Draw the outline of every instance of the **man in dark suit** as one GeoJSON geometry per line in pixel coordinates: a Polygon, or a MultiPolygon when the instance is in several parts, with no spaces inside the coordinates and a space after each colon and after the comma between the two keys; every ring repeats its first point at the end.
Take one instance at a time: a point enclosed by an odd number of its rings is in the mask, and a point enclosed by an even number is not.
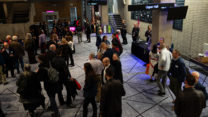
{"type": "Polygon", "coordinates": [[[122,115],[122,96],[126,95],[125,94],[125,91],[123,86],[119,80],[117,80],[113,79],[114,72],[112,68],[107,68],[105,78],[106,76],[107,81],[106,84],[102,87],[101,94],[100,111],[100,113],[101,117],[121,117],[122,115]]]}
{"type": "Polygon", "coordinates": [[[208,100],[208,94],[206,90],[206,86],[205,88],[199,81],[199,77],[200,77],[199,73],[195,71],[196,72],[192,72],[192,75],[195,77],[196,81],[194,88],[203,92],[205,96],[206,100],[208,100]]]}
{"type": "Polygon", "coordinates": [[[110,64],[110,59],[107,57],[106,56],[103,60],[103,64],[104,68],[102,71],[102,75],[101,73],[102,79],[102,83],[103,85],[106,84],[107,80],[105,76],[106,75],[106,71],[108,68],[112,68],[110,69],[114,70],[113,66],[110,64]]]}
{"type": "Polygon", "coordinates": [[[4,72],[6,75],[7,78],[8,76],[8,72],[10,69],[12,77],[15,77],[14,72],[14,65],[15,63],[14,52],[10,47],[9,49],[9,45],[6,41],[4,44],[4,48],[2,50],[2,55],[5,61],[6,66],[4,70],[4,72]]]}
{"type": "Polygon", "coordinates": [[[185,80],[186,74],[186,69],[185,64],[183,60],[180,56],[180,52],[178,50],[174,50],[172,53],[173,58],[171,62],[170,71],[169,69],[168,75],[170,80],[170,84],[169,86],[171,90],[174,94],[176,97],[180,94],[178,93],[181,92],[181,88],[182,84],[185,80]]]}
{"type": "Polygon", "coordinates": [[[176,97],[176,100],[174,108],[175,112],[177,116],[178,117],[200,117],[200,115],[204,107],[205,108],[206,106],[205,97],[203,93],[204,92],[199,91],[194,88],[195,80],[194,76],[188,74],[185,83],[185,88],[183,92],[178,95],[180,96],[176,97]]]}

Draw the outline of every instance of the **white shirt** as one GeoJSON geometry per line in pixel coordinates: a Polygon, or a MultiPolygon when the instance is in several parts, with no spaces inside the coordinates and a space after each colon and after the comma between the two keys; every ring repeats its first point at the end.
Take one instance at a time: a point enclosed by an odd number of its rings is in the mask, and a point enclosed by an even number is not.
{"type": "Polygon", "coordinates": [[[158,65],[158,69],[161,70],[165,71],[169,71],[171,63],[172,58],[172,54],[167,48],[163,48],[161,51],[160,55],[159,56],[158,65]]]}
{"type": "Polygon", "coordinates": [[[88,62],[91,64],[91,65],[93,69],[96,74],[97,75],[101,75],[102,71],[104,68],[104,67],[101,61],[97,59],[93,59],[88,62]]]}
{"type": "Polygon", "coordinates": [[[104,68],[103,77],[103,82],[106,83],[107,81],[105,77],[106,73],[106,69],[110,67],[110,63],[108,66],[104,68]]]}

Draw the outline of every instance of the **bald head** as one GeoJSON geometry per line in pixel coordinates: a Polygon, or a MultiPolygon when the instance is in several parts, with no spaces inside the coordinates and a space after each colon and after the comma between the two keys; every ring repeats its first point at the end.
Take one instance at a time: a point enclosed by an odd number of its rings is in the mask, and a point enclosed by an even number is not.
{"type": "Polygon", "coordinates": [[[103,60],[103,63],[104,67],[108,67],[106,66],[110,65],[110,59],[107,57],[106,56],[103,60]]]}
{"type": "Polygon", "coordinates": [[[56,49],[56,46],[53,44],[51,44],[49,48],[50,51],[54,51],[55,53],[56,49]]]}
{"type": "Polygon", "coordinates": [[[18,36],[14,35],[13,37],[12,35],[12,40],[15,41],[17,41],[18,40],[18,36]]]}
{"type": "Polygon", "coordinates": [[[3,44],[5,49],[8,49],[9,48],[9,44],[7,42],[3,42],[5,43],[3,44]]]}
{"type": "Polygon", "coordinates": [[[194,71],[193,73],[192,71],[192,74],[195,78],[197,83],[198,81],[200,76],[199,72],[194,71]]]}

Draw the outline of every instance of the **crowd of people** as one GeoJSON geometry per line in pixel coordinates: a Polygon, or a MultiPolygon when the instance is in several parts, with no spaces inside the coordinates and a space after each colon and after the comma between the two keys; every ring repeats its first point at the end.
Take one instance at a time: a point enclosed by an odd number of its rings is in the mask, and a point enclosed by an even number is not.
{"type": "MultiPolygon", "coordinates": [[[[66,105],[70,108],[76,107],[74,106],[73,101],[77,95],[78,83],[72,76],[68,67],[73,67],[75,64],[73,57],[75,53],[75,45],[72,37],[76,34],[78,38],[78,43],[82,43],[82,35],[83,29],[81,25],[81,21],[77,20],[74,24],[76,25],[76,32],[69,31],[68,23],[64,22],[55,22],[52,32],[48,34],[44,25],[40,24],[38,31],[32,27],[30,28],[30,32],[27,33],[24,40],[19,39],[17,34],[13,36],[7,35],[5,40],[1,43],[3,44],[0,54],[0,65],[1,83],[6,84],[6,79],[9,75],[8,72],[10,71],[13,78],[17,78],[14,71],[16,69],[18,74],[20,74],[16,83],[17,87],[17,93],[20,94],[20,102],[23,103],[24,108],[29,111],[31,117],[35,117],[36,115],[34,110],[41,105],[43,109],[46,109],[52,111],[52,117],[60,117],[60,113],[55,98],[57,93],[59,104],[62,105],[66,105]],[[48,107],[45,103],[45,95],[42,95],[41,82],[43,82],[46,93],[49,98],[50,104],[48,107]],[[37,71],[33,71],[30,64],[35,64],[39,63],[37,71]],[[25,64],[24,62],[25,50],[28,55],[29,64],[25,64]],[[65,101],[62,93],[63,87],[65,87],[67,96],[65,101]],[[40,53],[37,52],[38,48],[40,49],[40,53]],[[22,70],[20,73],[19,64],[22,70]],[[69,58],[71,63],[69,65],[69,58]]],[[[101,36],[103,32],[101,28],[96,24],[96,41],[95,45],[97,48],[96,54],[92,53],[89,54],[89,60],[84,63],[85,80],[83,90],[84,94],[83,113],[83,117],[87,117],[88,113],[88,106],[91,102],[93,109],[93,117],[97,117],[97,103],[100,103],[100,117],[122,117],[122,96],[125,96],[125,90],[123,84],[122,64],[119,57],[123,52],[122,44],[127,44],[126,32],[126,27],[124,24],[121,30],[118,30],[112,34],[112,41],[110,42],[107,36],[101,36]],[[119,36],[123,37],[123,43],[121,43],[119,36]]],[[[199,117],[202,111],[206,106],[206,100],[208,99],[208,95],[204,86],[199,81],[199,72],[190,72],[186,66],[178,50],[174,50],[165,44],[165,39],[161,38],[157,44],[153,45],[149,55],[148,71],[146,72],[150,77],[150,82],[157,82],[158,88],[158,95],[162,96],[166,95],[167,79],[169,76],[170,82],[169,87],[176,97],[173,102],[175,104],[174,108],[175,112],[178,117],[199,117]],[[181,87],[184,82],[185,86],[181,87]]],[[[91,42],[90,35],[92,31],[91,25],[87,19],[85,25],[85,31],[87,39],[87,42],[91,42]]],[[[137,43],[140,28],[135,23],[132,34],[133,43],[137,43]]],[[[152,33],[150,25],[145,34],[147,38],[147,43],[151,43],[151,37],[152,33]]]]}

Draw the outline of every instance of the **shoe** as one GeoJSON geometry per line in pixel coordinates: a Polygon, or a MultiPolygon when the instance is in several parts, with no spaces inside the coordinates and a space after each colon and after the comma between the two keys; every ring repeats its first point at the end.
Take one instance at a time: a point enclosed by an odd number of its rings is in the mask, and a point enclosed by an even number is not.
{"type": "Polygon", "coordinates": [[[72,104],[68,105],[67,106],[67,107],[72,108],[76,108],[76,105],[72,104]]]}
{"type": "Polygon", "coordinates": [[[151,83],[155,81],[153,79],[149,79],[149,80],[151,83]]]}
{"type": "Polygon", "coordinates": [[[69,67],[74,67],[75,65],[74,64],[70,64],[69,67]]]}
{"type": "Polygon", "coordinates": [[[6,85],[9,83],[7,82],[2,83],[5,85],[6,85]]]}
{"type": "Polygon", "coordinates": [[[165,94],[166,93],[159,92],[158,95],[160,96],[164,96],[165,94]]]}

